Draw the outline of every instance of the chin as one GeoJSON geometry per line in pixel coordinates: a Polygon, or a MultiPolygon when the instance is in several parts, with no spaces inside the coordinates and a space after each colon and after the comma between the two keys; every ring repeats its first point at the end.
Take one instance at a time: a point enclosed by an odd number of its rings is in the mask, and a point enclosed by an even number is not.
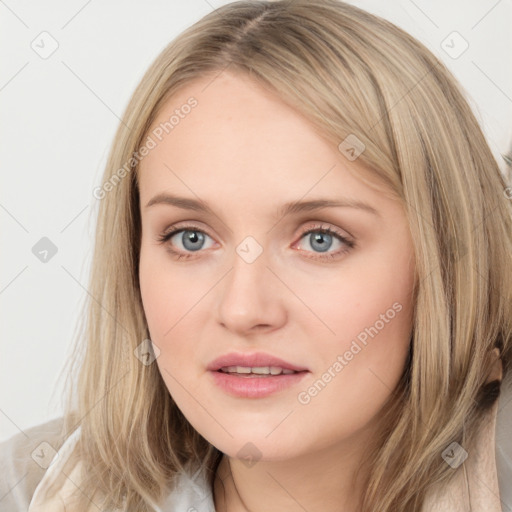
{"type": "Polygon", "coordinates": [[[296,447],[303,447],[299,440],[295,440],[289,436],[276,436],[272,439],[266,436],[270,430],[265,434],[257,433],[253,433],[249,430],[247,430],[239,435],[235,432],[231,431],[234,437],[224,436],[221,440],[217,437],[208,439],[210,443],[222,452],[231,458],[246,461],[248,466],[258,461],[264,461],[268,462],[279,461],[283,461],[300,455],[296,447]]]}

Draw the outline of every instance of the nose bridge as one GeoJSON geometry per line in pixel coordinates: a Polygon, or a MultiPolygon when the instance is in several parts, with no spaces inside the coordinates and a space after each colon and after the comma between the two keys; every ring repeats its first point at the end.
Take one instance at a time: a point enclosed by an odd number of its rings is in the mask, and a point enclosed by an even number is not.
{"type": "Polygon", "coordinates": [[[235,249],[232,260],[232,267],[225,280],[224,284],[221,288],[221,294],[218,309],[219,321],[228,328],[239,331],[246,331],[256,326],[275,326],[281,323],[285,317],[282,298],[270,281],[274,277],[271,271],[267,268],[270,262],[268,253],[254,237],[246,237],[235,249]]]}
{"type": "Polygon", "coordinates": [[[244,306],[247,301],[251,301],[255,307],[255,302],[265,290],[268,286],[268,275],[270,273],[267,267],[268,263],[268,254],[258,242],[252,237],[246,237],[235,249],[235,253],[232,259],[232,269],[227,278],[227,283],[225,287],[225,299],[229,300],[230,297],[236,300],[240,308],[244,306]]]}

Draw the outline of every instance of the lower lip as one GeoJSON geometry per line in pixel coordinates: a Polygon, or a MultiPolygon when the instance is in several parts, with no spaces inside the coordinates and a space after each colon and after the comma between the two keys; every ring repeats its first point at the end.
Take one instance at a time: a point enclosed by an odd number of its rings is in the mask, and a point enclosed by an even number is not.
{"type": "Polygon", "coordinates": [[[304,371],[288,374],[257,376],[246,376],[243,374],[239,376],[219,371],[209,371],[213,376],[215,384],[228,393],[234,396],[248,398],[261,398],[286,389],[298,383],[309,371],[304,371]]]}

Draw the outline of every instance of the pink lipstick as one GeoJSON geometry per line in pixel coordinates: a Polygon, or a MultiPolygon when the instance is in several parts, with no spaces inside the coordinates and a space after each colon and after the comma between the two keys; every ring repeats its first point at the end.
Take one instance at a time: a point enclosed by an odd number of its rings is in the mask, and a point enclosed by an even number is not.
{"type": "Polygon", "coordinates": [[[232,396],[251,398],[261,398],[283,390],[292,386],[300,381],[310,371],[306,368],[289,362],[277,357],[263,353],[253,353],[249,354],[237,353],[228,353],[211,362],[207,368],[212,376],[215,384],[232,396]]]}

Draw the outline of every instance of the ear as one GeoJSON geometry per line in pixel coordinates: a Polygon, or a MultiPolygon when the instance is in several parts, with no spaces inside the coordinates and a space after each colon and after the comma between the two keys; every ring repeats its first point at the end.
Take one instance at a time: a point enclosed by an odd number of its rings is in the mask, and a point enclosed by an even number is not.
{"type": "Polygon", "coordinates": [[[500,356],[500,352],[498,348],[494,348],[492,352],[493,352],[493,357],[494,361],[491,372],[486,382],[486,384],[493,381],[497,380],[502,381],[503,373],[503,365],[500,356]]]}

